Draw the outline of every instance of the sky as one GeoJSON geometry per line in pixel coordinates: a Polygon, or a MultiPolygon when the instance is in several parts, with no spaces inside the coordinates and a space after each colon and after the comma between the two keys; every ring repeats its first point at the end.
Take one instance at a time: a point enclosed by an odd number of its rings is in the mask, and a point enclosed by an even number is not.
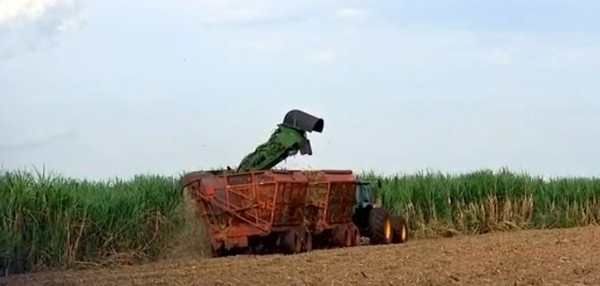
{"type": "Polygon", "coordinates": [[[383,0],[379,1],[339,0],[143,0],[0,0],[0,169],[42,168],[69,176],[91,178],[128,177],[144,173],[174,175],[189,171],[237,164],[258,145],[264,142],[290,109],[299,109],[324,119],[324,133],[308,133],[315,154],[290,158],[279,167],[368,170],[392,174],[429,170],[455,173],[504,168],[545,176],[596,176],[600,174],[600,47],[600,2],[591,0],[383,0]]]}

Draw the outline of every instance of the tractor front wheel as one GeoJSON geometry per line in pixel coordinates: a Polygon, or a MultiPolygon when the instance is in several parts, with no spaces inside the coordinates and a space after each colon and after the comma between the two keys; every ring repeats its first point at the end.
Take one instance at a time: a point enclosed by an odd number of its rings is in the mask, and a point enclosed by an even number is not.
{"type": "Polygon", "coordinates": [[[390,215],[385,208],[374,208],[370,210],[369,219],[369,239],[371,244],[387,244],[391,243],[392,239],[392,224],[390,215]]]}

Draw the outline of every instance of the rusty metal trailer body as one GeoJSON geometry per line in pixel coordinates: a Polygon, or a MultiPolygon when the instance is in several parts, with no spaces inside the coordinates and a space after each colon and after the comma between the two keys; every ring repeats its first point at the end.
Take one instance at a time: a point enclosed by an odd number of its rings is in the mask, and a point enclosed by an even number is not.
{"type": "Polygon", "coordinates": [[[357,183],[356,176],[349,170],[321,170],[317,171],[279,170],[264,170],[226,174],[195,173],[188,176],[185,181],[186,191],[190,191],[198,208],[198,213],[205,226],[205,232],[208,237],[213,250],[213,255],[218,256],[237,250],[254,253],[271,253],[275,252],[294,253],[309,251],[316,247],[340,247],[358,245],[360,238],[358,230],[352,221],[352,216],[357,183]]]}
{"type": "Polygon", "coordinates": [[[359,245],[361,236],[359,230],[352,220],[354,206],[356,203],[356,190],[358,185],[358,181],[354,173],[350,170],[313,170],[304,172],[308,178],[308,199],[305,213],[309,224],[309,228],[313,236],[313,242],[316,247],[346,247],[359,245]]]}
{"type": "Polygon", "coordinates": [[[246,249],[252,251],[270,251],[274,247],[289,253],[294,253],[311,250],[311,245],[306,244],[307,238],[310,234],[304,224],[303,210],[306,204],[308,189],[308,182],[304,173],[289,171],[266,170],[217,175],[204,173],[187,179],[185,187],[190,192],[198,207],[198,214],[205,226],[205,232],[209,239],[215,256],[219,256],[225,252],[238,249],[246,249]]]}

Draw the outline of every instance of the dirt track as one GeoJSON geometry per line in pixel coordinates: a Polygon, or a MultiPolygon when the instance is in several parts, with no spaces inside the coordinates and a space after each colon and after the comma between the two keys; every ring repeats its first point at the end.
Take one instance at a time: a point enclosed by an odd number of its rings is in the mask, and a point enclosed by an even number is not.
{"type": "Polygon", "coordinates": [[[111,269],[41,273],[0,279],[0,285],[205,285],[424,285],[600,285],[600,248],[596,247],[600,237],[600,227],[500,233],[475,236],[411,241],[403,245],[373,246],[344,249],[315,251],[311,253],[293,256],[236,257],[213,259],[184,259],[164,261],[146,265],[111,269]]]}

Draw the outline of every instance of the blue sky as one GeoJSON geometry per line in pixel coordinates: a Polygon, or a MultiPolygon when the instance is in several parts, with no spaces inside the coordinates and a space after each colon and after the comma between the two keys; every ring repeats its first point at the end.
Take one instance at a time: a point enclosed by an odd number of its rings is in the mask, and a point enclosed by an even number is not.
{"type": "Polygon", "coordinates": [[[320,0],[260,1],[136,0],[124,1],[38,0],[0,0],[0,165],[5,168],[44,167],[71,176],[94,178],[125,177],[140,173],[178,174],[182,171],[237,164],[247,153],[266,140],[288,110],[298,108],[325,119],[325,133],[310,134],[315,155],[291,158],[280,166],[298,168],[349,168],[357,171],[371,169],[388,173],[404,173],[427,169],[454,172],[503,167],[546,175],[600,175],[600,113],[600,36],[600,2],[573,0],[488,0],[350,1],[320,0]]]}

